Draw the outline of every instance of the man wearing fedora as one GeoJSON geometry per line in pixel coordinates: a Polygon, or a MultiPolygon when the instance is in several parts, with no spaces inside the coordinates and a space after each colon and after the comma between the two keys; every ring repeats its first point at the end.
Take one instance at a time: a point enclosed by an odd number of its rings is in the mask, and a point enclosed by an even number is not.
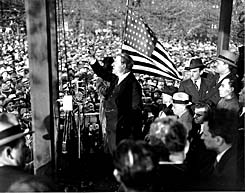
{"type": "Polygon", "coordinates": [[[50,191],[53,191],[54,189],[51,184],[47,183],[47,181],[39,177],[29,174],[24,171],[26,152],[25,136],[28,134],[31,134],[31,131],[23,131],[20,126],[18,121],[15,115],[10,113],[1,113],[0,116],[0,192],[6,192],[11,185],[12,184],[19,180],[24,179],[29,177],[50,187],[50,191]]]}
{"type": "Polygon", "coordinates": [[[178,116],[179,119],[183,124],[186,128],[187,129],[187,133],[192,130],[192,126],[193,118],[192,114],[191,114],[189,106],[191,105],[190,99],[189,95],[184,92],[177,92],[173,94],[173,111],[176,116],[178,116]]]}
{"type": "Polygon", "coordinates": [[[191,74],[191,78],[185,80],[181,82],[178,90],[179,92],[183,92],[187,93],[190,97],[191,102],[194,104],[198,103],[200,101],[204,100],[207,91],[209,87],[207,86],[209,85],[207,80],[206,79],[201,77],[201,72],[204,68],[205,67],[203,64],[201,59],[199,58],[195,58],[190,61],[190,65],[188,68],[191,74]]]}
{"type": "MultiPolygon", "coordinates": [[[[234,69],[238,68],[237,67],[236,63],[238,58],[238,56],[234,53],[227,50],[221,50],[219,55],[214,59],[216,59],[215,68],[216,73],[215,75],[210,82],[209,88],[207,92],[206,99],[206,100],[211,102],[212,104],[217,105],[220,99],[219,88],[220,87],[223,80],[227,78],[232,79],[235,83],[236,86],[237,82],[237,78],[235,72],[234,74],[234,69]]],[[[233,91],[236,93],[237,95],[237,91],[233,91]]]]}

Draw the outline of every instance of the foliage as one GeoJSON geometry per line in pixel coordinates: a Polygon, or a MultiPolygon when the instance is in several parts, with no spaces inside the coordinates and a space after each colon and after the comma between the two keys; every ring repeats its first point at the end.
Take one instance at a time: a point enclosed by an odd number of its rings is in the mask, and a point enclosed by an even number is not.
{"type": "MultiPolygon", "coordinates": [[[[194,40],[205,41],[209,40],[216,43],[218,32],[218,27],[221,0],[217,1],[218,0],[128,0],[130,6],[142,16],[145,21],[153,30],[157,35],[163,39],[170,40],[176,39],[181,41],[186,40],[194,40]]],[[[87,32],[94,32],[98,27],[102,29],[108,27],[108,21],[112,21],[112,27],[117,33],[122,31],[124,18],[126,13],[126,4],[127,0],[56,0],[58,17],[58,25],[62,25],[62,8],[61,4],[63,3],[64,20],[68,21],[69,27],[78,33],[82,31],[87,32]]],[[[245,5],[244,0],[233,0],[233,9],[230,39],[237,44],[244,44],[245,11],[245,5]]],[[[2,13],[9,10],[19,11],[17,13],[24,13],[24,0],[13,0],[9,1],[5,0],[1,0],[2,13]]],[[[17,23],[22,25],[25,21],[25,14],[19,14],[15,16],[17,23]]],[[[9,23],[2,18],[2,26],[9,23]]]]}
{"type": "MultiPolygon", "coordinates": [[[[211,0],[131,0],[129,4],[135,11],[138,11],[143,18],[149,25],[157,35],[163,39],[172,40],[172,39],[185,40],[194,40],[205,41],[209,40],[213,42],[217,40],[220,5],[221,1],[211,0]]],[[[65,9],[68,15],[69,25],[79,31],[83,30],[92,31],[99,27],[100,28],[104,28],[108,26],[106,21],[111,20],[113,23],[113,29],[120,31],[123,26],[122,21],[124,20],[126,11],[126,0],[63,0],[65,9]]],[[[242,0],[234,0],[233,15],[231,35],[231,39],[236,42],[241,43],[242,39],[237,36],[238,32],[245,26],[238,22],[239,16],[244,8],[242,0]]]]}

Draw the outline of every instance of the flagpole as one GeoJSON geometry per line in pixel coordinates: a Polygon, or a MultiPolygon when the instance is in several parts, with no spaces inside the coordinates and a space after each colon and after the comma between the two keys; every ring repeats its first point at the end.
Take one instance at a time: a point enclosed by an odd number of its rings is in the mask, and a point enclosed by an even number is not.
{"type": "Polygon", "coordinates": [[[123,46],[124,36],[127,26],[128,14],[129,4],[129,0],[127,0],[126,3],[126,7],[127,11],[126,9],[125,23],[122,34],[122,38],[121,36],[122,40],[122,44],[123,46]]]}

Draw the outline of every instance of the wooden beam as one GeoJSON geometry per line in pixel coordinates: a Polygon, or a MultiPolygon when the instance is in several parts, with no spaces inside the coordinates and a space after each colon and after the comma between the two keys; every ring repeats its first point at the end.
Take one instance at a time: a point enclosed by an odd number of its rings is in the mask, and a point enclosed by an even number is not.
{"type": "Polygon", "coordinates": [[[225,49],[228,50],[229,48],[229,41],[231,25],[232,12],[233,0],[221,0],[220,12],[219,29],[218,36],[217,49],[217,53],[219,54],[221,50],[225,49]]]}
{"type": "Polygon", "coordinates": [[[58,76],[57,59],[56,24],[55,0],[26,0],[25,4],[27,19],[28,48],[30,72],[31,94],[32,120],[32,127],[35,132],[33,139],[34,167],[34,172],[37,174],[40,169],[40,175],[47,173],[45,170],[55,169],[56,152],[56,147],[57,125],[55,120],[55,116],[58,112],[56,102],[58,94],[58,76]],[[48,133],[50,129],[50,136],[51,140],[46,140],[42,137],[48,133]]]}

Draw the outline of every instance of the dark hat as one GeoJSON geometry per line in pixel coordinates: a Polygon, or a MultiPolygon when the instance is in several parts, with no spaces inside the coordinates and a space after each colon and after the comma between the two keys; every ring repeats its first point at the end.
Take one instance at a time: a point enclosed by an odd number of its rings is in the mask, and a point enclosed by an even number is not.
{"type": "Polygon", "coordinates": [[[178,88],[173,86],[164,86],[164,88],[162,92],[165,94],[167,94],[171,96],[174,96],[172,95],[178,91],[178,88]]]}
{"type": "Polygon", "coordinates": [[[15,140],[20,138],[28,134],[33,133],[33,131],[25,130],[24,132],[21,128],[15,115],[11,113],[1,113],[0,116],[0,146],[4,145],[15,140]]]}
{"type": "Polygon", "coordinates": [[[214,59],[222,61],[232,66],[237,67],[236,63],[238,59],[238,55],[237,55],[234,53],[227,50],[221,50],[219,55],[214,59]]]}
{"type": "Polygon", "coordinates": [[[165,95],[169,95],[169,96],[173,97],[174,92],[171,91],[173,90],[168,89],[164,89],[162,92],[163,97],[165,95]]]}
{"type": "Polygon", "coordinates": [[[189,95],[184,92],[175,92],[177,93],[173,94],[173,103],[178,104],[184,104],[188,105],[191,104],[190,100],[189,95]]]}
{"type": "Polygon", "coordinates": [[[190,66],[186,68],[189,69],[193,69],[198,68],[202,69],[206,66],[204,66],[201,59],[199,58],[193,58],[195,59],[191,59],[190,64],[190,66]]]}

